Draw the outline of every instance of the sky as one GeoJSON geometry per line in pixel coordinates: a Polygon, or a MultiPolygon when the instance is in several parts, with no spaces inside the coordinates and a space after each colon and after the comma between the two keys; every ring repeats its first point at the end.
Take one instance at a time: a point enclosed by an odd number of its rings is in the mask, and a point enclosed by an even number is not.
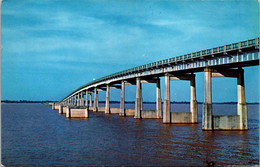
{"type": "MultiPolygon", "coordinates": [[[[129,0],[119,0],[115,1],[95,0],[3,0],[2,6],[1,49],[2,53],[1,62],[1,80],[2,100],[60,100],[79,87],[95,79],[137,66],[164,59],[244,40],[255,38],[259,36],[259,8],[257,0],[224,1],[208,0],[195,1],[183,0],[151,0],[147,1],[129,0]]],[[[237,94],[236,79],[224,78],[214,78],[212,83],[213,97],[213,102],[237,101],[237,94]]],[[[259,66],[245,68],[245,85],[247,102],[259,102],[259,66]]],[[[171,81],[171,99],[175,101],[190,101],[189,82],[185,81],[171,81]]],[[[197,101],[203,101],[204,93],[204,73],[196,73],[197,101]]],[[[144,101],[155,101],[155,84],[143,84],[143,95],[144,101]]],[[[135,101],[135,86],[126,86],[126,101],[135,101]]],[[[112,90],[111,91],[111,100],[120,100],[120,90],[112,90]]],[[[161,80],[162,90],[162,97],[164,97],[164,80],[162,76],[161,80]]],[[[100,92],[100,100],[105,100],[105,92],[100,92]]]]}

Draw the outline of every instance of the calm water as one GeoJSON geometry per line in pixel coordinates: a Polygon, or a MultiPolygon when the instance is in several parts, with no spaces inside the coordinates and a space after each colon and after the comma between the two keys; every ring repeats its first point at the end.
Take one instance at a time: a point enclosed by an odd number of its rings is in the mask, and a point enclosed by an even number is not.
{"type": "MultiPolygon", "coordinates": [[[[164,125],[160,119],[137,120],[129,117],[123,119],[117,115],[104,115],[104,113],[90,113],[90,118],[86,119],[79,119],[67,120],[64,115],[59,115],[57,111],[52,111],[50,106],[39,104],[2,104],[2,163],[7,166],[18,166],[22,165],[29,166],[41,165],[48,166],[79,166],[102,165],[161,165],[165,166],[184,165],[206,165],[206,161],[214,161],[217,165],[234,164],[258,164],[259,158],[259,105],[248,105],[249,131],[226,131],[210,132],[201,130],[201,123],[197,125],[164,125]]],[[[236,105],[213,105],[214,114],[235,114],[236,110],[236,105]]],[[[175,111],[188,111],[189,105],[185,104],[173,105],[175,111]]],[[[145,104],[144,109],[155,108],[155,105],[145,104]]],[[[199,122],[201,122],[201,104],[199,105],[199,122]]],[[[134,104],[128,104],[127,108],[134,108],[134,104]]],[[[113,104],[113,106],[119,106],[119,104],[113,104]]]]}

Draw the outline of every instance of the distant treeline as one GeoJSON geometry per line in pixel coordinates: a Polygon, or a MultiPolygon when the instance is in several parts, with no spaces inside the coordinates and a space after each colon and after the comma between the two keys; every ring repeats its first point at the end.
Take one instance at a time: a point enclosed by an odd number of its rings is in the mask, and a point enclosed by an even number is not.
{"type": "MultiPolygon", "coordinates": [[[[5,103],[56,103],[59,101],[48,101],[50,100],[44,101],[39,101],[23,100],[3,100],[0,102],[5,103]]],[[[237,102],[213,102],[213,104],[237,104],[237,102]]],[[[188,104],[191,103],[186,101],[180,102],[178,102],[174,101],[170,103],[173,104],[188,104]]],[[[136,101],[125,101],[125,103],[132,104],[136,103],[134,102],[136,101]]],[[[142,102],[145,104],[156,104],[156,102],[142,102]]],[[[110,101],[110,103],[120,103],[120,101],[110,101]]],[[[254,102],[252,103],[246,103],[249,104],[260,104],[255,102],[254,102]]],[[[101,103],[105,103],[105,101],[98,101],[101,103]]],[[[198,102],[198,104],[203,104],[203,102],[198,102]]]]}

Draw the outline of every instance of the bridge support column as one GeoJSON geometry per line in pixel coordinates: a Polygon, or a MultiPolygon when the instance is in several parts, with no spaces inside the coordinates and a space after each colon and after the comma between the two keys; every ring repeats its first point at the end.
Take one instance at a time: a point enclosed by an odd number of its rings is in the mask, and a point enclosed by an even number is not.
{"type": "Polygon", "coordinates": [[[80,106],[80,96],[78,92],[77,97],[77,106],[80,106]]]}
{"type": "Polygon", "coordinates": [[[160,82],[160,78],[158,78],[156,84],[156,98],[157,96],[156,102],[156,106],[157,118],[162,118],[162,104],[161,95],[160,82]]]}
{"type": "Polygon", "coordinates": [[[78,96],[79,98],[79,106],[81,106],[82,97],[80,92],[78,96]]]}
{"type": "Polygon", "coordinates": [[[60,104],[59,107],[59,114],[63,114],[63,105],[60,104]]]}
{"type": "Polygon", "coordinates": [[[244,78],[244,72],[242,68],[234,69],[216,70],[207,68],[203,71],[205,71],[205,92],[203,108],[203,116],[202,129],[205,130],[247,130],[248,128],[247,110],[247,106],[245,100],[244,78]],[[237,111],[237,115],[212,115],[212,108],[211,77],[229,77],[236,78],[237,80],[237,94],[238,98],[237,111]]]}
{"type": "Polygon", "coordinates": [[[77,106],[81,106],[81,93],[78,93],[78,102],[77,106]]]}
{"type": "Polygon", "coordinates": [[[241,130],[247,130],[248,128],[247,110],[247,105],[245,100],[245,96],[244,79],[244,70],[240,68],[238,71],[237,84],[237,93],[238,97],[237,112],[240,118],[239,125],[241,130]]]}
{"type": "Polygon", "coordinates": [[[81,106],[81,102],[82,98],[81,93],[78,93],[78,99],[79,97],[78,101],[78,103],[79,101],[78,106],[81,106]]]}
{"type": "Polygon", "coordinates": [[[213,130],[212,127],[212,86],[211,82],[212,74],[212,69],[209,68],[205,68],[204,73],[205,73],[204,88],[204,96],[203,111],[202,118],[203,116],[202,125],[202,130],[213,130]]]}
{"type": "Polygon", "coordinates": [[[55,110],[55,103],[52,103],[52,110],[55,110]]]}
{"type": "Polygon", "coordinates": [[[191,78],[190,83],[190,91],[191,95],[190,104],[190,110],[192,118],[191,122],[194,123],[198,123],[198,110],[197,106],[196,93],[195,79],[195,75],[194,74],[191,78]]]}
{"type": "Polygon", "coordinates": [[[84,95],[82,91],[81,93],[81,102],[80,106],[84,106],[84,95]]]}
{"type": "Polygon", "coordinates": [[[94,110],[93,108],[94,112],[97,112],[98,110],[98,105],[99,107],[98,102],[98,92],[96,87],[94,90],[94,110]]]}
{"type": "Polygon", "coordinates": [[[126,116],[125,109],[125,82],[123,81],[121,81],[121,92],[120,107],[120,111],[119,115],[122,116],[126,116]]]}
{"type": "Polygon", "coordinates": [[[110,87],[111,86],[107,85],[106,92],[106,101],[105,110],[105,114],[110,114],[110,106],[109,102],[110,98],[109,95],[110,97],[110,87]]]}
{"type": "Polygon", "coordinates": [[[195,75],[193,74],[187,74],[177,75],[169,74],[169,73],[165,75],[165,94],[164,107],[163,122],[166,123],[183,123],[188,124],[193,123],[197,123],[198,121],[197,103],[196,98],[195,79],[195,75]],[[170,80],[185,80],[190,81],[191,98],[190,105],[190,112],[170,112],[171,108],[170,99],[170,80]]]}
{"type": "Polygon", "coordinates": [[[88,109],[89,104],[88,106],[88,91],[86,90],[85,103],[85,105],[88,109]]]}
{"type": "Polygon", "coordinates": [[[166,72],[165,79],[165,95],[164,102],[163,106],[164,104],[163,115],[163,123],[171,123],[170,107],[170,75],[167,73],[166,72]]]}
{"type": "MultiPolygon", "coordinates": [[[[142,84],[141,82],[140,84],[140,100],[141,100],[140,105],[140,109],[142,112],[143,108],[143,103],[142,90],[142,84]]],[[[140,78],[140,83],[141,81],[141,80],[140,78]]],[[[141,114],[141,113],[140,112],[140,114],[141,114]]]]}
{"type": "Polygon", "coordinates": [[[141,88],[141,83],[140,78],[136,78],[136,94],[135,109],[135,114],[134,118],[139,119],[141,118],[141,109],[142,103],[141,105],[142,100],[140,99],[142,99],[141,88]]]}
{"type": "Polygon", "coordinates": [[[89,99],[89,107],[92,107],[92,93],[90,93],[89,96],[90,96],[89,99]]]}

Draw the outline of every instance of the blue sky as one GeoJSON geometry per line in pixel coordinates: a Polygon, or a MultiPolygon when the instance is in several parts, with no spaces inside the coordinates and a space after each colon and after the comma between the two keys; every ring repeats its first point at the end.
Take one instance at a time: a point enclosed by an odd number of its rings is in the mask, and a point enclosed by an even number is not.
{"type": "MultiPolygon", "coordinates": [[[[257,0],[239,1],[180,1],[176,0],[154,1],[120,0],[116,1],[94,0],[79,0],[75,1],[69,0],[4,0],[2,7],[2,100],[60,100],[74,90],[92,80],[119,71],[155,61],[221,45],[257,37],[259,33],[259,8],[257,0]]],[[[236,79],[222,78],[213,80],[213,101],[219,102],[224,101],[236,101],[236,79]]],[[[246,96],[248,102],[259,102],[259,67],[245,68],[246,96]]],[[[176,101],[189,101],[189,83],[184,81],[172,81],[171,98],[176,101]]],[[[155,101],[155,85],[145,83],[143,96],[145,101],[155,101]]],[[[197,73],[197,97],[199,101],[203,101],[203,73],[197,73]]],[[[126,100],[135,100],[135,86],[126,86],[126,100]]],[[[119,100],[120,90],[111,90],[112,100],[119,100]]],[[[100,92],[100,100],[104,99],[105,92],[100,92]]],[[[162,97],[164,93],[162,89],[162,97]]]]}

